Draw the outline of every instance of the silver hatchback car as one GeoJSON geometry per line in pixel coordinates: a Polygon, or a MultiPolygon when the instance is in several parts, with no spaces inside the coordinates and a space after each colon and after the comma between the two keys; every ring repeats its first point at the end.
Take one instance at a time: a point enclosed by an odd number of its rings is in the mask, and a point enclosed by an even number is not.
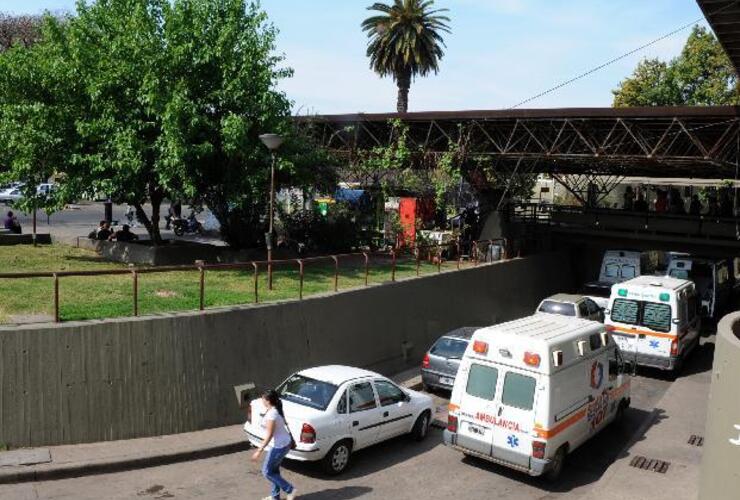
{"type": "Polygon", "coordinates": [[[421,372],[422,382],[424,389],[438,389],[451,390],[453,386],[461,360],[473,333],[481,327],[461,327],[442,336],[436,341],[425,355],[422,362],[421,372]]]}

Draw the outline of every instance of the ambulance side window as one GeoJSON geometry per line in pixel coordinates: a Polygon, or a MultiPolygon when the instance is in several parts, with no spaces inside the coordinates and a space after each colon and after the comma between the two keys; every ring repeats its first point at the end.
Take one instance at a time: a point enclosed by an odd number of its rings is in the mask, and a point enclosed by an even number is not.
{"type": "Polygon", "coordinates": [[[477,364],[472,364],[469,373],[466,390],[467,394],[489,401],[494,400],[498,375],[498,370],[495,368],[477,364]]]}
{"type": "Polygon", "coordinates": [[[531,377],[512,372],[508,372],[505,377],[502,398],[502,403],[506,405],[524,410],[531,410],[533,407],[533,403],[536,384],[536,380],[531,377]]]}

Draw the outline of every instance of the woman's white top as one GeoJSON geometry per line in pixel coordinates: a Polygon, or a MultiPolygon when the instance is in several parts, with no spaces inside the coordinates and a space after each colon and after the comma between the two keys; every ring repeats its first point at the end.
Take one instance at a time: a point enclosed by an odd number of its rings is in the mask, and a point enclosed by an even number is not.
{"type": "Polygon", "coordinates": [[[270,408],[265,414],[261,421],[261,427],[267,431],[267,422],[274,421],[274,430],[273,437],[268,446],[273,447],[278,449],[282,449],[291,445],[291,437],[286,426],[285,421],[275,408],[270,408]]]}

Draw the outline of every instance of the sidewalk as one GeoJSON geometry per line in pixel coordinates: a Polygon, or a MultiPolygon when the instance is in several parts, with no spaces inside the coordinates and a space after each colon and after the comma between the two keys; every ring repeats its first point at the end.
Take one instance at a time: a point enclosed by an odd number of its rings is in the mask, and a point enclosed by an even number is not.
{"type": "Polygon", "coordinates": [[[585,498],[596,500],[621,500],[625,498],[649,498],[653,500],[693,500],[697,499],[702,448],[688,443],[692,434],[703,438],[712,370],[681,377],[674,382],[657,405],[654,411],[620,456],[610,467],[585,498]],[[669,462],[668,470],[664,473],[634,467],[629,464],[638,456],[669,462]]]}
{"type": "MultiPolygon", "coordinates": [[[[213,457],[242,451],[249,448],[241,424],[230,426],[173,435],[86,444],[56,446],[45,448],[23,449],[0,452],[0,484],[8,484],[51,480],[143,468],[213,457]]],[[[391,378],[401,385],[412,388],[420,385],[421,381],[418,368],[412,368],[391,378]]],[[[445,423],[434,422],[434,426],[446,424],[446,405],[434,398],[439,410],[445,413],[435,417],[445,423]]]]}

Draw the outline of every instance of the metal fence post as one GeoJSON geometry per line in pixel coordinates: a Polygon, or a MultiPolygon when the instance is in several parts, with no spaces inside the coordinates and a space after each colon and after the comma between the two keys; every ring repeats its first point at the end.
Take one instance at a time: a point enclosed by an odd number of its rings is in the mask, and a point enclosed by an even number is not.
{"type": "Polygon", "coordinates": [[[330,257],[333,259],[335,268],[334,271],[334,292],[338,292],[338,281],[339,265],[339,261],[337,256],[333,255],[330,257]]]}
{"type": "Polygon", "coordinates": [[[365,286],[368,286],[369,280],[369,255],[363,251],[363,255],[365,260],[364,264],[365,282],[365,286]]]}
{"type": "Polygon", "coordinates": [[[395,282],[396,274],[396,251],[397,250],[393,249],[391,250],[392,256],[392,272],[391,281],[395,282]]]}
{"type": "Polygon", "coordinates": [[[257,263],[253,261],[252,263],[254,270],[254,303],[257,304],[259,303],[258,287],[259,285],[258,281],[259,275],[259,267],[257,263]]]}
{"type": "Polygon", "coordinates": [[[303,260],[299,259],[297,259],[297,263],[299,264],[299,300],[303,299],[304,277],[304,264],[303,260]]]}
{"type": "Polygon", "coordinates": [[[418,247],[415,248],[416,269],[416,273],[417,277],[420,276],[420,252],[418,247]]]}
{"type": "Polygon", "coordinates": [[[60,323],[59,302],[59,279],[58,275],[54,272],[53,278],[54,282],[53,286],[54,294],[53,292],[54,298],[53,296],[54,308],[54,319],[55,323],[60,323]]]}
{"type": "Polygon", "coordinates": [[[200,277],[199,275],[200,280],[199,301],[199,307],[202,312],[205,306],[204,302],[205,296],[205,269],[201,266],[199,269],[200,277]]]}
{"type": "Polygon", "coordinates": [[[441,271],[442,257],[442,250],[441,246],[438,246],[437,253],[437,261],[438,273],[442,272],[441,271]]]}
{"type": "Polygon", "coordinates": [[[478,242],[474,241],[472,245],[471,251],[472,253],[472,258],[474,265],[478,266],[478,242]]]}
{"type": "Polygon", "coordinates": [[[139,313],[139,309],[138,278],[138,274],[136,270],[132,270],[133,288],[133,312],[135,317],[138,317],[139,313]]]}

